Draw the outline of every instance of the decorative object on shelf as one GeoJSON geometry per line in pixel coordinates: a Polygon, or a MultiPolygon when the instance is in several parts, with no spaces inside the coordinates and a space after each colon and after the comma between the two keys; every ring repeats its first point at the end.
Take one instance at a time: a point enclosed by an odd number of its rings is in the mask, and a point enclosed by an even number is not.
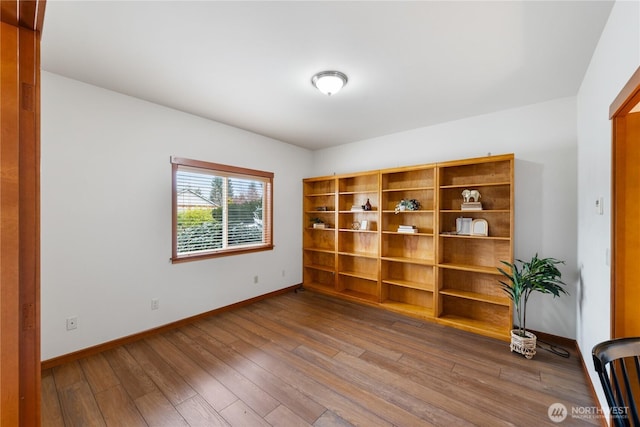
{"type": "Polygon", "coordinates": [[[414,234],[418,233],[418,230],[416,226],[412,225],[399,225],[397,232],[400,233],[414,234]]]}
{"type": "Polygon", "coordinates": [[[395,207],[395,214],[397,214],[402,211],[408,210],[412,211],[419,210],[420,206],[420,202],[418,200],[414,199],[401,199],[395,207]]]}
{"type": "Polygon", "coordinates": [[[510,350],[524,355],[527,359],[531,359],[536,353],[536,336],[530,332],[526,330],[526,308],[528,300],[532,292],[538,292],[546,294],[553,294],[554,298],[568,293],[563,287],[565,283],[561,281],[561,273],[557,267],[558,264],[564,264],[564,262],[553,258],[539,258],[537,252],[528,263],[519,259],[512,263],[501,261],[501,263],[509,267],[508,271],[498,267],[501,274],[505,276],[508,280],[499,282],[504,291],[512,301],[516,311],[517,323],[517,329],[511,330],[511,343],[510,350]]]}
{"type": "Polygon", "coordinates": [[[313,223],[312,227],[315,229],[320,229],[327,228],[326,225],[322,219],[315,217],[316,218],[311,218],[311,220],[313,223]]]}
{"type": "Polygon", "coordinates": [[[466,189],[462,192],[463,202],[461,206],[461,210],[483,210],[482,205],[480,201],[481,196],[478,190],[472,190],[466,189]]]}
{"type": "Polygon", "coordinates": [[[456,234],[461,235],[469,235],[471,234],[471,230],[473,219],[471,218],[458,217],[457,219],[456,217],[456,234]]]}
{"type": "Polygon", "coordinates": [[[351,225],[351,229],[354,230],[359,230],[361,229],[361,225],[360,222],[356,221],[354,221],[351,225]]]}
{"type": "Polygon", "coordinates": [[[488,236],[488,222],[484,219],[473,219],[471,226],[470,234],[473,236],[488,236]]]}
{"type": "Polygon", "coordinates": [[[350,209],[351,211],[358,212],[364,211],[364,205],[358,206],[360,205],[352,205],[350,209]]]}
{"type": "Polygon", "coordinates": [[[370,211],[372,210],[372,206],[370,202],[369,198],[367,198],[366,202],[363,206],[362,204],[362,209],[365,211],[370,211]]]}
{"type": "Polygon", "coordinates": [[[360,226],[359,229],[362,230],[369,230],[369,224],[370,224],[368,220],[363,220],[360,222],[360,226]]]}
{"type": "Polygon", "coordinates": [[[328,211],[328,208],[325,206],[320,206],[315,208],[316,211],[328,211]]]}

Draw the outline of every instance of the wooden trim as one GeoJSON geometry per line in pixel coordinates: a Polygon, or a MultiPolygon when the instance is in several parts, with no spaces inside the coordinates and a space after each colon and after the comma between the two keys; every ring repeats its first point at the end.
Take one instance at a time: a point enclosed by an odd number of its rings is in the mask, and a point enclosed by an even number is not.
{"type": "Polygon", "coordinates": [[[202,319],[206,318],[263,300],[272,297],[299,289],[303,284],[298,284],[278,290],[216,309],[170,323],[151,329],[84,349],[43,361],[42,360],[41,367],[42,371],[48,369],[111,349],[155,335],[163,333],[192,323],[202,319]]]}
{"type": "MultiPolygon", "coordinates": [[[[482,163],[509,160],[515,161],[515,154],[512,153],[504,154],[492,155],[481,157],[471,158],[449,161],[428,163],[415,165],[403,166],[395,168],[391,168],[395,171],[399,172],[413,170],[417,168],[426,169],[431,168],[457,166],[458,165],[465,165],[469,163],[482,163]]],[[[379,173],[384,172],[392,169],[376,169],[372,170],[357,172],[351,172],[322,176],[317,176],[302,178],[304,182],[320,181],[332,179],[337,179],[379,173]]],[[[437,184],[434,188],[438,188],[437,184]]]]}
{"type": "Polygon", "coordinates": [[[20,40],[19,52],[20,58],[20,124],[19,185],[20,203],[19,236],[20,252],[20,313],[21,317],[20,366],[21,426],[35,426],[40,424],[40,326],[40,161],[40,42],[37,33],[22,26],[19,30],[20,40]]]}
{"type": "Polygon", "coordinates": [[[621,309],[618,305],[620,297],[624,299],[624,295],[619,295],[628,280],[627,263],[635,257],[629,251],[632,246],[628,246],[628,204],[634,204],[628,198],[637,185],[627,158],[633,147],[632,135],[628,135],[628,121],[636,118],[638,113],[629,114],[632,109],[640,103],[640,66],[622,89],[610,106],[610,117],[612,122],[611,163],[611,205],[610,302],[610,337],[615,338],[623,336],[625,332],[621,330],[620,321],[616,315],[621,309]]]}
{"type": "Polygon", "coordinates": [[[0,3],[0,21],[13,26],[17,27],[18,25],[19,14],[18,11],[18,0],[2,0],[0,3]]]}
{"type": "Polygon", "coordinates": [[[515,155],[513,153],[509,154],[491,155],[482,157],[472,158],[457,160],[442,162],[438,162],[437,165],[439,167],[464,166],[470,163],[482,163],[502,161],[513,160],[515,159],[515,155]]]}
{"type": "Polygon", "coordinates": [[[609,118],[612,119],[616,116],[624,115],[628,113],[640,100],[638,95],[640,94],[640,66],[634,73],[617,96],[610,106],[609,111],[609,118]]]}
{"type": "Polygon", "coordinates": [[[622,159],[618,159],[618,156],[622,155],[624,150],[619,147],[625,140],[625,135],[624,116],[612,118],[611,175],[611,234],[610,257],[611,261],[610,270],[610,337],[616,337],[616,282],[620,265],[615,259],[623,249],[623,244],[619,242],[619,236],[624,229],[625,222],[623,217],[621,222],[618,217],[618,212],[624,212],[623,205],[625,198],[625,173],[622,169],[625,163],[622,159]]]}
{"type": "Polygon", "coordinates": [[[40,33],[34,30],[43,19],[44,2],[32,1],[20,2],[4,2],[0,3],[2,59],[0,119],[2,130],[2,143],[0,149],[0,166],[3,172],[0,181],[0,309],[0,426],[39,426],[41,422],[40,397],[40,174],[40,33]]]}
{"type": "Polygon", "coordinates": [[[190,159],[175,157],[171,156],[171,164],[177,165],[197,168],[218,171],[236,174],[256,176],[273,179],[274,173],[270,172],[239,167],[190,159]]]}
{"type": "Polygon", "coordinates": [[[42,30],[44,19],[44,15],[46,0],[22,0],[20,3],[19,26],[39,33],[37,38],[39,38],[42,30]]]}
{"type": "MultiPolygon", "coordinates": [[[[19,86],[18,82],[19,64],[19,29],[2,21],[0,25],[0,58],[2,66],[0,77],[0,90],[2,94],[0,104],[0,124],[2,132],[2,141],[0,145],[0,205],[0,397],[0,426],[19,426],[19,394],[20,380],[19,376],[20,316],[20,308],[19,293],[20,289],[19,200],[19,86]]],[[[0,2],[3,8],[4,13],[4,2],[0,2]]]]}
{"type": "Polygon", "coordinates": [[[177,176],[178,164],[172,162],[172,195],[171,200],[172,206],[171,210],[172,216],[172,226],[171,230],[172,240],[172,246],[171,261],[173,264],[177,258],[178,260],[177,251],[178,242],[177,235],[177,211],[178,207],[177,202],[177,176]]]}
{"type": "Polygon", "coordinates": [[[542,341],[546,341],[561,345],[561,346],[566,347],[573,349],[577,349],[577,343],[575,339],[568,338],[559,336],[553,334],[527,329],[528,330],[533,333],[542,341]]]}
{"type": "MultiPolygon", "coordinates": [[[[173,264],[213,258],[215,258],[236,255],[247,253],[266,251],[273,250],[275,245],[271,244],[262,244],[264,245],[241,248],[235,248],[216,250],[205,253],[193,255],[182,255],[178,256],[176,255],[170,260],[173,264]]],[[[177,236],[174,231],[173,236],[177,236]]]]}
{"type": "Polygon", "coordinates": [[[39,39],[43,28],[46,0],[2,0],[0,3],[0,20],[10,25],[27,29],[38,33],[39,39]]]}
{"type": "Polygon", "coordinates": [[[256,252],[274,250],[273,239],[274,235],[273,226],[273,211],[274,206],[273,199],[274,186],[273,181],[274,173],[214,163],[171,156],[170,161],[172,168],[172,244],[171,263],[179,263],[256,252]],[[263,210],[263,223],[269,225],[268,229],[263,231],[266,242],[259,244],[249,245],[241,247],[228,247],[220,249],[214,249],[193,254],[178,254],[178,247],[177,237],[178,231],[177,174],[181,167],[198,169],[231,179],[235,176],[242,178],[252,178],[263,183],[265,187],[263,210]]]}

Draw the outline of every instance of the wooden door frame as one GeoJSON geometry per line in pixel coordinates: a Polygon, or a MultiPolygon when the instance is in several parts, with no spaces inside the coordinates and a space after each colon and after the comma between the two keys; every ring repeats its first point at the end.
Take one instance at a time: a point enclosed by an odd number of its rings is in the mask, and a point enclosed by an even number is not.
{"type": "Polygon", "coordinates": [[[620,270],[620,263],[616,262],[616,255],[622,251],[620,239],[624,232],[624,210],[623,206],[625,194],[624,187],[624,172],[622,167],[622,161],[619,157],[627,143],[626,127],[625,118],[640,101],[640,67],[639,67],[612,103],[609,111],[612,122],[612,201],[611,226],[611,338],[617,338],[620,332],[616,330],[616,313],[619,282],[622,276],[620,270]]]}
{"type": "Polygon", "coordinates": [[[2,96],[0,107],[0,118],[2,130],[0,152],[0,301],[0,426],[41,426],[40,400],[41,392],[40,335],[40,71],[40,37],[44,18],[45,0],[1,0],[0,5],[2,70],[0,77],[2,96]]]}

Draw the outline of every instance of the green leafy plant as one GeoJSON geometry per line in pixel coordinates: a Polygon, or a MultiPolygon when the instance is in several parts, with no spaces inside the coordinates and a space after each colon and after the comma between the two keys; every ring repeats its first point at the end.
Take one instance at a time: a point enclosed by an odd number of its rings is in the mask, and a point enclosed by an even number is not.
{"type": "Polygon", "coordinates": [[[509,270],[498,268],[501,274],[505,276],[508,280],[500,282],[501,287],[512,301],[516,311],[518,331],[518,335],[525,336],[526,326],[526,309],[529,298],[533,292],[539,292],[545,294],[552,294],[554,298],[564,294],[568,295],[568,292],[563,287],[567,285],[561,280],[561,273],[557,266],[559,264],[564,264],[564,262],[553,258],[539,258],[537,252],[530,261],[526,262],[518,259],[515,263],[510,263],[506,261],[501,261],[509,270]]]}

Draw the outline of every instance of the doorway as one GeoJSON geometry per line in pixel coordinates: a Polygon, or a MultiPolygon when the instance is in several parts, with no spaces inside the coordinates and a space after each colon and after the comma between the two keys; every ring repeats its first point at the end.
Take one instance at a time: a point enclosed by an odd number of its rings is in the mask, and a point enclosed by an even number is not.
{"type": "Polygon", "coordinates": [[[640,275],[638,271],[638,263],[640,259],[640,69],[639,67],[610,107],[610,116],[613,128],[612,143],[612,225],[611,329],[612,338],[640,336],[640,275]]]}

